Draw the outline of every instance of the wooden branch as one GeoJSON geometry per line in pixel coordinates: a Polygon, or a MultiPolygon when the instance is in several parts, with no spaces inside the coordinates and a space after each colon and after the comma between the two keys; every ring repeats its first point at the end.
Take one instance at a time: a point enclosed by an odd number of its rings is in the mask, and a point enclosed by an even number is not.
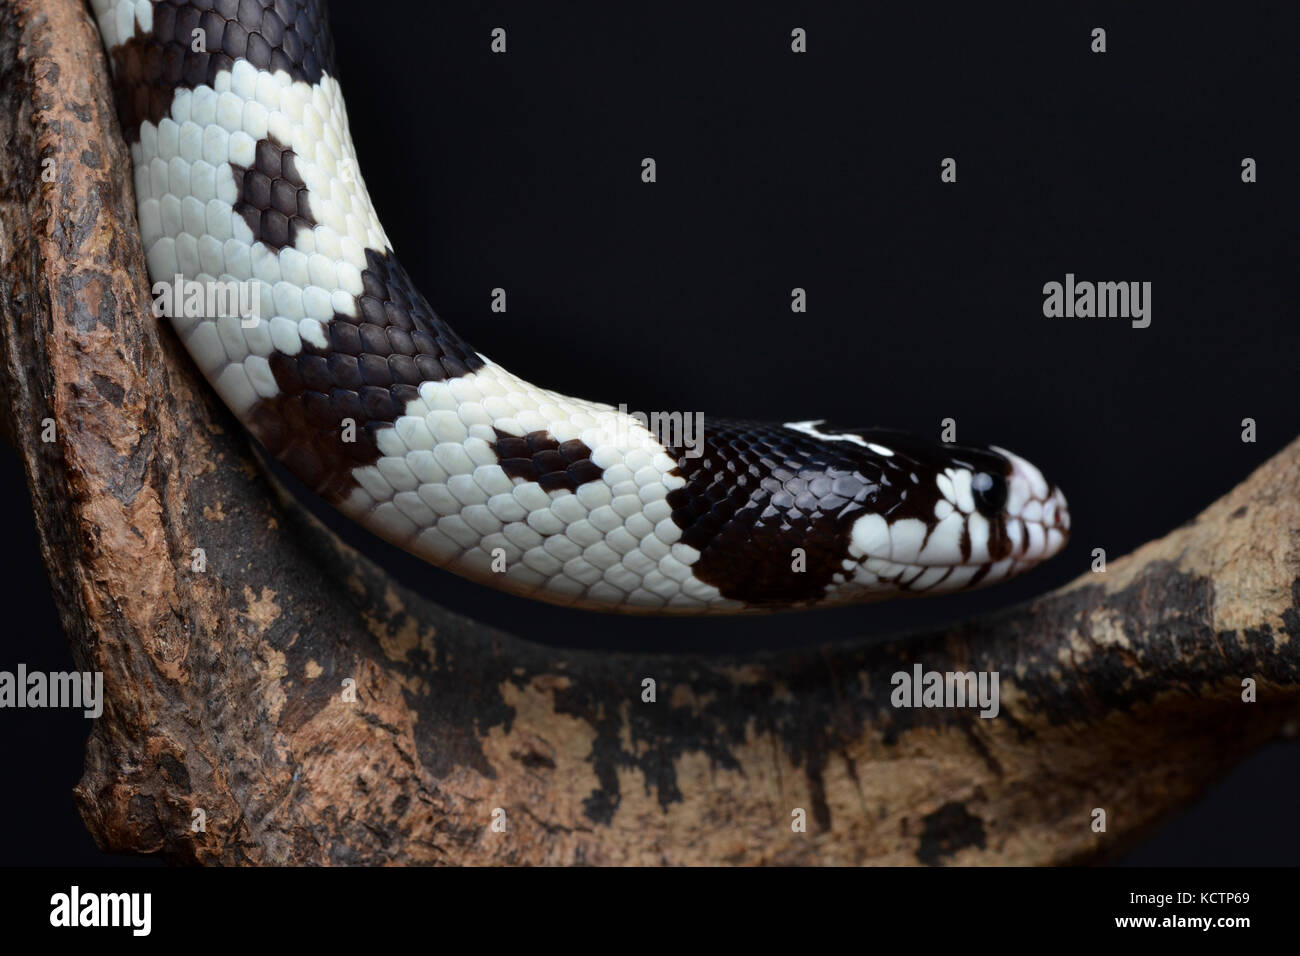
{"type": "Polygon", "coordinates": [[[51,583],[79,668],[104,672],[106,706],[92,733],[77,797],[88,827],[102,848],[201,863],[555,862],[620,863],[1060,863],[1114,855],[1295,719],[1300,683],[1300,440],[1187,525],[1053,594],[989,618],[891,643],[719,658],[564,652],[541,648],[449,613],[404,590],[274,492],[235,422],[218,406],[172,334],[153,319],[135,218],[128,155],[117,130],[97,36],[79,0],[9,0],[0,10],[4,153],[0,161],[0,322],[4,429],[25,463],[51,583]],[[1001,714],[987,721],[964,709],[895,709],[890,675],[918,664],[935,671],[998,671],[1001,714]],[[1243,703],[1243,678],[1257,682],[1258,703],[1243,703]],[[1107,832],[1092,831],[1093,808],[1107,810],[1107,832]],[[657,703],[642,702],[644,679],[656,681],[657,703]],[[807,833],[791,829],[796,809],[807,811],[807,833]],[[42,442],[43,420],[54,420],[56,440],[42,442]],[[492,829],[494,808],[504,810],[505,833],[492,829]],[[203,549],[207,570],[194,571],[194,549],[203,549]]]}

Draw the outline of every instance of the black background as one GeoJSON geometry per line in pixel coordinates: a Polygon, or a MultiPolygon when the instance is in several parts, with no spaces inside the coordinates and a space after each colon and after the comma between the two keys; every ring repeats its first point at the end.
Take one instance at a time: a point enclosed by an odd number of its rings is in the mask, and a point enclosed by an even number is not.
{"type": "MultiPolygon", "coordinates": [[[[942,11],[930,5],[799,4],[387,3],[332,4],[339,67],[363,174],[395,250],[436,309],[483,353],[534,383],[629,408],[783,420],[818,418],[937,434],[942,418],[956,418],[959,441],[1004,445],[1036,462],[1069,496],[1075,533],[1065,552],[1028,576],[976,594],[763,618],[688,620],[633,619],[557,609],[498,594],[424,565],[331,517],[330,524],[412,586],[450,607],[545,644],[709,652],[884,636],[962,619],[1057,587],[1087,570],[1093,547],[1115,558],[1172,529],[1228,490],[1300,431],[1294,381],[1300,340],[1294,296],[1297,191],[1294,161],[1297,14],[1248,5],[1161,11],[1085,3],[1051,9],[942,11]],[[1139,331],[1120,319],[1044,319],[1042,285],[1070,272],[1080,279],[1152,282],[1152,325],[1139,331]],[[808,30],[808,54],[790,53],[792,27],[808,30]],[[1092,27],[1107,28],[1108,53],[1090,53],[1092,27]],[[808,314],[790,313],[793,287],[807,289],[808,314]],[[1259,183],[1240,182],[1244,156],[1258,160],[1259,183]],[[508,53],[491,54],[489,32],[507,29],[508,53]],[[956,158],[958,183],[940,183],[942,158],[956,158]],[[508,313],[489,312],[492,288],[508,292],[508,313]],[[1258,421],[1258,443],[1241,442],[1242,418],[1258,421]],[[658,183],[641,182],[642,158],[657,160],[658,183]]],[[[1294,809],[1300,794],[1297,744],[1269,746],[1130,857],[1131,863],[1296,863],[1300,852],[1294,809]]],[[[67,714],[5,712],[2,863],[79,863],[98,858],[70,803],[87,722],[67,714]]],[[[20,469],[7,451],[3,476],[16,516],[3,579],[13,620],[3,667],[71,668],[40,567],[20,469]]]]}

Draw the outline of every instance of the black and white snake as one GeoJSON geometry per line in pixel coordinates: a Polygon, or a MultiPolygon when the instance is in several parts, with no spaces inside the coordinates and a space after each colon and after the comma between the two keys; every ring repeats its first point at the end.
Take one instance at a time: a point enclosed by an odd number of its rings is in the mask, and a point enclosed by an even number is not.
{"type": "Polygon", "coordinates": [[[288,470],[367,528],[430,562],[498,588],[559,604],[610,611],[721,613],[841,604],[909,593],[949,592],[1003,580],[1055,554],[1065,543],[1070,521],[1063,496],[1028,462],[1002,449],[955,446],[888,431],[706,419],[701,448],[686,449],[620,410],[533,386],[477,353],[437,316],[414,287],[390,247],[357,169],[321,0],[91,0],[112,65],[120,121],[133,158],[139,221],[154,293],[188,283],[202,289],[240,283],[251,310],[172,309],[172,322],[193,358],[230,409],[288,470]]]}

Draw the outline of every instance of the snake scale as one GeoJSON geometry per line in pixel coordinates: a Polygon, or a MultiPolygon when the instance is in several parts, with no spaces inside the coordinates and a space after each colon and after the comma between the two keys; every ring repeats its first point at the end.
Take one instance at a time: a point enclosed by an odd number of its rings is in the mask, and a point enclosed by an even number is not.
{"type": "Polygon", "coordinates": [[[433,311],[396,259],[359,174],[322,0],[91,0],[110,62],[121,127],[132,157],[139,226],[155,296],[170,286],[222,287],[234,282],[248,299],[240,310],[172,308],[168,314],[190,355],[228,407],[272,455],[308,486],[371,531],[440,567],[506,591],[576,608],[641,613],[732,613],[834,605],[902,595],[950,592],[1002,581],[1059,552],[1068,537],[1069,517],[1063,495],[1032,464],[1002,449],[959,446],[886,430],[836,428],[817,421],[780,424],[708,418],[695,448],[621,409],[549,391],[513,375],[473,349],[433,311]]]}

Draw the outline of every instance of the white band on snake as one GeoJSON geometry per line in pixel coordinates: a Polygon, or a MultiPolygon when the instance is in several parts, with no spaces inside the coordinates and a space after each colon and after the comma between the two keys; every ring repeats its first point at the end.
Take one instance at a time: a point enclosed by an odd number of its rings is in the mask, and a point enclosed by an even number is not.
{"type": "Polygon", "coordinates": [[[956,446],[889,431],[833,428],[817,421],[779,425],[706,418],[700,449],[685,449],[618,409],[533,386],[477,353],[434,313],[395,258],[359,174],[320,0],[91,0],[113,69],[119,117],[131,152],[141,235],[156,293],[181,282],[249,290],[251,311],[172,307],[173,325],[198,366],[233,413],[290,472],[364,526],[433,564],[503,590],[563,605],[609,611],[696,614],[778,610],[955,591],[1004,580],[1055,554],[1065,543],[1070,521],[1063,496],[1029,463],[1005,450],[956,446]]]}

